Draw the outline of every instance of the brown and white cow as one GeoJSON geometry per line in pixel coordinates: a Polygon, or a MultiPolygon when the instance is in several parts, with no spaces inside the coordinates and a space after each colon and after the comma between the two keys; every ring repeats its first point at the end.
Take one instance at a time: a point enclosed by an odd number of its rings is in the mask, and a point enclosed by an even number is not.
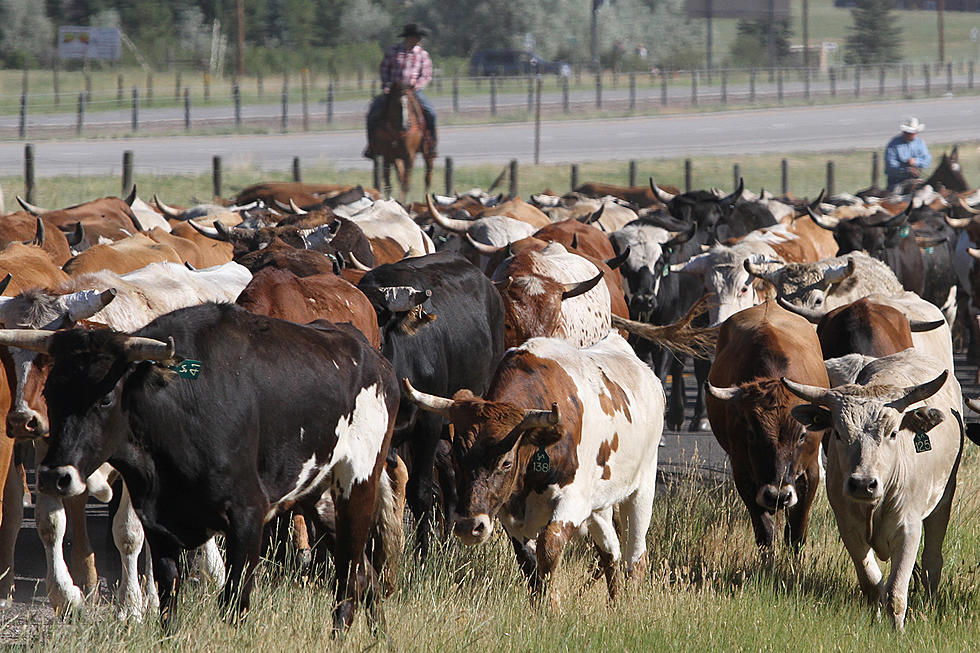
{"type": "Polygon", "coordinates": [[[722,324],[718,338],[716,355],[709,374],[707,413],[715,437],[729,456],[736,487],[749,512],[758,547],[771,547],[774,540],[775,514],[786,509],[785,542],[797,549],[805,540],[809,513],[820,479],[819,450],[822,433],[805,431],[789,412],[802,402],[781,384],[780,377],[804,380],[813,386],[830,387],[816,336],[806,320],[784,309],[771,300],[734,314],[722,324]]]}
{"type": "Polygon", "coordinates": [[[664,392],[658,379],[618,334],[612,334],[583,350],[553,338],[535,338],[505,354],[484,399],[462,389],[451,399],[420,393],[403,381],[408,396],[422,408],[442,415],[452,422],[454,435],[452,454],[457,471],[458,501],[454,532],[467,545],[485,542],[492,533],[494,516],[499,518],[514,547],[519,563],[533,590],[543,589],[558,567],[564,545],[584,525],[599,549],[610,596],[615,598],[619,588],[618,563],[624,557],[627,575],[633,573],[643,558],[655,489],[658,448],[663,426],[664,392]],[[622,555],[612,513],[616,507],[628,530],[622,555]]]}
{"type": "Polygon", "coordinates": [[[170,262],[180,264],[184,263],[172,247],[156,242],[143,233],[137,233],[109,244],[101,244],[95,245],[75,256],[62,267],[69,276],[75,277],[89,273],[109,270],[118,274],[125,274],[155,262],[170,262]]]}

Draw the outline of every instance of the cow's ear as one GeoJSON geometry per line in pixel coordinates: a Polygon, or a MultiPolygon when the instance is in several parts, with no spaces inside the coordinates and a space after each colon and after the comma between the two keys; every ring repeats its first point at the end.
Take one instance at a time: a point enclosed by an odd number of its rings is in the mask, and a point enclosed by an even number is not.
{"type": "Polygon", "coordinates": [[[832,420],[830,411],[823,407],[812,404],[802,404],[795,407],[791,410],[791,415],[808,430],[813,431],[818,431],[830,428],[832,424],[832,420]]]}
{"type": "Polygon", "coordinates": [[[537,446],[544,447],[555,443],[562,439],[564,435],[564,430],[560,424],[553,426],[533,429],[525,433],[524,437],[524,441],[537,446]]]}
{"type": "Polygon", "coordinates": [[[904,414],[901,427],[914,433],[927,432],[942,422],[945,417],[941,410],[930,408],[921,407],[904,414]]]}

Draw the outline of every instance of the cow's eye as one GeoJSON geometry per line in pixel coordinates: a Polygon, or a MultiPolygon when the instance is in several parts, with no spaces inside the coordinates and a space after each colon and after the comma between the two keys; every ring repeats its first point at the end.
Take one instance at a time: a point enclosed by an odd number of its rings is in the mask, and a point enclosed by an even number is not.
{"type": "Polygon", "coordinates": [[[890,439],[894,440],[897,436],[898,435],[898,431],[897,430],[893,430],[889,435],[890,439]]]}
{"type": "Polygon", "coordinates": [[[803,430],[800,435],[798,442],[802,444],[805,440],[807,436],[807,431],[803,430]]]}
{"type": "Polygon", "coordinates": [[[740,288],[739,293],[741,295],[745,295],[749,290],[749,286],[745,285],[740,288]]]}
{"type": "Polygon", "coordinates": [[[821,298],[816,298],[814,301],[814,306],[818,307],[823,305],[823,299],[821,298]]]}
{"type": "Polygon", "coordinates": [[[841,440],[842,438],[839,432],[835,430],[834,431],[834,435],[836,439],[841,440]]]}
{"type": "Polygon", "coordinates": [[[99,407],[103,408],[110,407],[114,402],[114,395],[110,393],[104,396],[100,399],[98,403],[99,407]]]}
{"type": "Polygon", "coordinates": [[[508,459],[502,462],[499,467],[499,471],[507,471],[511,469],[514,463],[508,459]]]}

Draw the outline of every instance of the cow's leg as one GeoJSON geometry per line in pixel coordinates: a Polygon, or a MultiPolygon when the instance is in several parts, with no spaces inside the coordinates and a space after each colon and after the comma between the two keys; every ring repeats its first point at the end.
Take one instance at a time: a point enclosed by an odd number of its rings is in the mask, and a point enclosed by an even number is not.
{"type": "Polygon", "coordinates": [[[0,506],[0,609],[10,607],[14,590],[14,552],[17,536],[22,523],[24,503],[23,486],[13,456],[14,441],[0,434],[0,487],[3,491],[2,502],[0,506]]]}
{"type": "Polygon", "coordinates": [[[144,606],[138,571],[139,554],[144,544],[144,534],[142,526],[132,506],[128,489],[124,482],[120,504],[113,518],[112,529],[114,542],[120,554],[121,562],[121,576],[117,596],[119,607],[117,614],[118,618],[125,619],[130,616],[142,621],[144,606]]]}
{"type": "Polygon", "coordinates": [[[863,525],[857,522],[842,523],[838,518],[838,525],[842,541],[854,564],[860,588],[869,603],[873,605],[879,603],[882,597],[882,574],[869,544],[865,539],[863,525]]]}
{"type": "Polygon", "coordinates": [[[674,356],[670,352],[665,350],[665,354],[668,358],[670,366],[671,382],[671,389],[666,418],[666,429],[675,431],[680,430],[683,424],[685,411],[685,394],[683,374],[683,358],[674,356]]]}
{"type": "Polygon", "coordinates": [[[751,481],[750,471],[743,469],[733,469],[736,487],[749,513],[757,546],[764,549],[771,549],[774,539],[774,523],[772,515],[766,512],[756,501],[757,489],[751,481]]]}
{"type": "Polygon", "coordinates": [[[888,611],[895,628],[900,631],[904,630],[904,624],[907,608],[907,599],[909,586],[915,566],[915,562],[922,533],[922,524],[914,523],[899,529],[891,543],[891,549],[895,552],[892,559],[890,573],[885,588],[885,600],[888,611]]]}
{"type": "Polygon", "coordinates": [[[925,586],[931,598],[937,594],[943,563],[942,546],[946,535],[956,482],[959,460],[957,460],[949,478],[942,498],[932,513],[923,520],[924,536],[922,559],[922,569],[925,582],[925,586]]]}
{"type": "Polygon", "coordinates": [[[158,610],[160,605],[160,601],[156,583],[154,577],[151,546],[150,548],[149,540],[144,537],[144,543],[143,547],[145,571],[145,581],[143,589],[145,597],[145,606],[147,611],[158,610]]]}
{"type": "Polygon", "coordinates": [[[586,522],[591,536],[599,548],[599,562],[606,578],[610,601],[615,601],[619,592],[620,586],[619,563],[621,556],[620,542],[612,518],[612,507],[602,511],[594,512],[586,522]]]}
{"type": "Polygon", "coordinates": [[[427,557],[431,542],[433,499],[432,486],[436,451],[441,430],[441,418],[428,413],[419,414],[413,436],[409,442],[412,464],[412,469],[407,485],[407,501],[416,521],[416,531],[419,557],[423,560],[427,557]]]}
{"type": "Polygon", "coordinates": [[[49,599],[56,612],[62,613],[69,608],[79,608],[83,602],[83,595],[80,589],[74,584],[63,555],[63,545],[67,519],[64,506],[61,500],[39,492],[36,498],[35,512],[36,528],[45,550],[47,569],[46,583],[49,599]]]}
{"type": "Polygon", "coordinates": [[[642,576],[645,570],[646,550],[646,539],[650,524],[656,483],[655,473],[648,478],[641,481],[641,486],[621,505],[621,514],[625,517],[627,531],[625,543],[625,570],[627,577],[642,576]]]}
{"type": "Polygon", "coordinates": [[[192,575],[199,579],[205,579],[217,587],[224,586],[226,577],[225,570],[225,563],[213,537],[192,551],[192,575]]]}
{"type": "Polygon", "coordinates": [[[458,498],[456,489],[455,472],[451,458],[451,446],[447,437],[440,440],[437,445],[435,461],[435,468],[438,475],[440,492],[442,500],[443,520],[442,539],[447,539],[452,536],[453,522],[453,516],[455,515],[458,498]]]}
{"type": "Polygon", "coordinates": [[[164,631],[169,634],[175,632],[177,626],[176,611],[181,582],[179,559],[180,549],[176,542],[167,535],[148,529],[145,534],[153,557],[153,572],[159,594],[160,622],[164,631]]]}
{"type": "Polygon", "coordinates": [[[520,539],[510,536],[510,541],[516,557],[518,565],[526,580],[532,593],[536,593],[540,591],[540,579],[537,573],[537,567],[535,555],[535,547],[531,546],[532,542],[525,543],[520,539]]]}
{"type": "Polygon", "coordinates": [[[553,609],[560,610],[560,597],[557,591],[552,585],[551,581],[559,565],[564,547],[572,535],[578,530],[573,523],[565,521],[551,521],[539,534],[536,540],[536,552],[537,570],[543,592],[547,594],[553,609]]]}
{"type": "Polygon", "coordinates": [[[229,526],[226,533],[226,568],[224,588],[222,594],[222,603],[227,607],[233,607],[228,616],[232,621],[244,617],[250,606],[250,595],[254,579],[254,569],[260,559],[264,518],[269,506],[254,491],[251,498],[245,498],[229,512],[229,526]]]}
{"type": "Polygon", "coordinates": [[[787,510],[787,517],[784,532],[784,539],[787,545],[792,547],[795,553],[799,553],[803,544],[805,543],[809,513],[819,485],[819,463],[815,463],[810,467],[795,482],[798,499],[797,503],[787,510]]]}
{"type": "Polygon", "coordinates": [[[297,558],[297,562],[300,568],[307,568],[312,560],[311,555],[308,528],[304,517],[302,513],[296,511],[292,513],[292,539],[297,558]]]}
{"type": "Polygon", "coordinates": [[[67,497],[62,500],[68,515],[68,519],[72,532],[71,562],[70,566],[72,577],[80,582],[81,588],[86,596],[92,595],[97,589],[98,583],[94,552],[88,535],[85,508],[88,498],[88,493],[84,492],[75,496],[67,497]]]}
{"type": "Polygon", "coordinates": [[[361,482],[354,482],[347,497],[340,490],[333,495],[335,509],[336,539],[334,550],[334,559],[336,571],[335,592],[334,629],[338,632],[345,632],[352,623],[357,605],[367,588],[376,621],[383,621],[379,606],[373,600],[381,595],[376,577],[365,555],[365,549],[369,534],[376,500],[378,480],[382,467],[379,463],[371,478],[361,482]]]}
{"type": "Polygon", "coordinates": [[[705,416],[705,384],[707,380],[711,365],[711,361],[707,359],[702,359],[694,358],[694,368],[697,385],[697,393],[693,416],[690,426],[690,431],[697,431],[706,432],[711,430],[709,421],[705,416]]]}
{"type": "Polygon", "coordinates": [[[404,204],[410,191],[412,168],[413,170],[413,158],[406,157],[403,161],[399,171],[399,176],[401,184],[401,202],[404,204]]]}

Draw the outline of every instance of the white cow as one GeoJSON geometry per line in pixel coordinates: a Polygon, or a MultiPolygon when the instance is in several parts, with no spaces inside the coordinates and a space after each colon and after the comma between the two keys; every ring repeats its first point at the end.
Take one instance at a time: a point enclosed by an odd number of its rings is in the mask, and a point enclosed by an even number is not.
{"type": "Polygon", "coordinates": [[[962,447],[961,390],[952,373],[942,369],[942,362],[912,349],[869,361],[857,374],[854,383],[829,389],[782,380],[791,392],[812,403],[795,408],[792,415],[809,429],[822,430],[831,425],[834,434],[828,439],[826,491],[845,547],[854,562],[861,588],[869,600],[884,602],[896,629],[904,629],[908,589],[919,547],[923,541],[922,567],[928,592],[936,595],[943,563],[942,546],[948,523],[962,447]],[[886,581],[874,557],[891,561],[890,575],[886,581]]]}

